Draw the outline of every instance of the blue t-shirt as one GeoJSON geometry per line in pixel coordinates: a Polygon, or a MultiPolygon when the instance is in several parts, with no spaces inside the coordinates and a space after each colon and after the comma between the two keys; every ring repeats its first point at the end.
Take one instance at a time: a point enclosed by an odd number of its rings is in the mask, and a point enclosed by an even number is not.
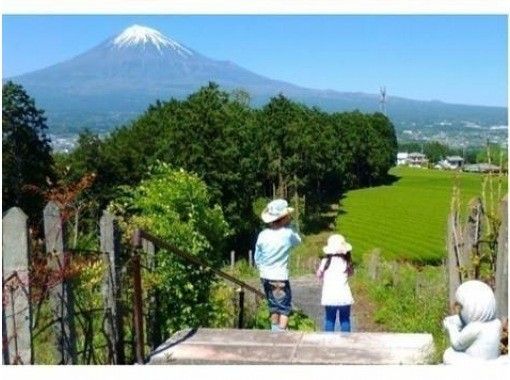
{"type": "Polygon", "coordinates": [[[282,227],[278,229],[267,228],[260,232],[257,239],[254,258],[257,266],[260,272],[260,277],[271,280],[288,280],[288,261],[290,250],[301,242],[300,236],[289,227],[282,227]]]}

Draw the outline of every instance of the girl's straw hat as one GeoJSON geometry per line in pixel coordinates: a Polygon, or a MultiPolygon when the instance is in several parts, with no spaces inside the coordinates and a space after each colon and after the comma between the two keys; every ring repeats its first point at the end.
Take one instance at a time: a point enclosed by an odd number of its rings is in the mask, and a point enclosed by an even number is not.
{"type": "Polygon", "coordinates": [[[332,234],[328,239],[327,245],[323,247],[323,252],[326,254],[344,254],[352,250],[352,246],[346,242],[344,237],[339,234],[332,234]]]}
{"type": "Polygon", "coordinates": [[[294,211],[293,207],[288,207],[287,201],[283,199],[275,199],[269,203],[263,211],[261,215],[262,220],[266,223],[270,223],[282,218],[287,215],[288,215],[294,211]]]}

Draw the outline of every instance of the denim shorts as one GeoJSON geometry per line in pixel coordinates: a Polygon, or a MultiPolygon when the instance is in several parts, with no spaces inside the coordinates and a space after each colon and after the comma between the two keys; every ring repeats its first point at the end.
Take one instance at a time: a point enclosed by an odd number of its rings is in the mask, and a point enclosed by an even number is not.
{"type": "Polygon", "coordinates": [[[291,301],[292,299],[290,285],[288,280],[268,280],[261,277],[261,282],[265,293],[268,305],[269,311],[272,314],[279,314],[288,316],[291,312],[291,301]]]}

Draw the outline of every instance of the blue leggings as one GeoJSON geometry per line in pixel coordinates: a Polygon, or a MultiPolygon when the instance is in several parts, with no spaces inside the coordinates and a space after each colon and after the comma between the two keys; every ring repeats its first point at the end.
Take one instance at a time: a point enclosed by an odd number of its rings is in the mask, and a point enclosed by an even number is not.
{"type": "Polygon", "coordinates": [[[337,317],[337,314],[339,314],[340,324],[340,330],[344,332],[351,332],[350,319],[350,309],[351,305],[345,305],[343,306],[325,306],[325,316],[324,331],[334,331],[337,317]]]}

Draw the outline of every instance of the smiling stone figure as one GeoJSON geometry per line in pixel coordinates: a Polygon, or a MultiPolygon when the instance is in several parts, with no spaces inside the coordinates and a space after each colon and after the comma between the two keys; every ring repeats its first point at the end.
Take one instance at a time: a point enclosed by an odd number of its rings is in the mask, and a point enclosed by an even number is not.
{"type": "Polygon", "coordinates": [[[496,316],[496,305],[494,293],[490,287],[481,281],[471,280],[460,285],[455,293],[456,304],[460,310],[458,314],[446,317],[443,321],[443,326],[448,331],[451,346],[444,352],[443,359],[444,364],[470,363],[498,359],[502,327],[501,321],[496,316]]]}

